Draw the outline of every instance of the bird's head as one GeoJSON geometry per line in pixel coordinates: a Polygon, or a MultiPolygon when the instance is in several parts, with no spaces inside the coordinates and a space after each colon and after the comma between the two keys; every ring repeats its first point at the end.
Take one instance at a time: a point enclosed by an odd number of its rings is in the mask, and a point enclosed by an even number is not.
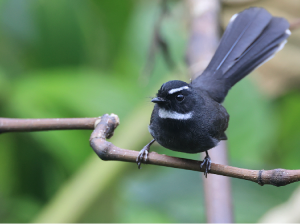
{"type": "Polygon", "coordinates": [[[184,114],[191,112],[193,110],[195,102],[195,98],[193,94],[193,90],[191,86],[187,83],[182,81],[176,80],[175,80],[164,83],[159,90],[156,97],[151,100],[158,105],[158,107],[166,111],[170,112],[174,112],[184,114]]]}

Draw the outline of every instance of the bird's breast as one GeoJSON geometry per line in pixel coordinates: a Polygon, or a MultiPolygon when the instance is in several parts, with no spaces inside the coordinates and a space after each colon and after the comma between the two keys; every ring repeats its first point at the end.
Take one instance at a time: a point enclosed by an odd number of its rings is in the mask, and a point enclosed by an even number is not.
{"type": "Polygon", "coordinates": [[[193,120],[193,114],[189,115],[180,115],[169,114],[172,118],[163,118],[167,115],[159,116],[159,111],[158,109],[156,116],[154,114],[155,120],[154,118],[148,128],[149,132],[158,143],[164,147],[172,150],[177,151],[189,153],[196,153],[205,151],[215,146],[217,142],[213,140],[207,131],[203,129],[202,121],[197,120],[193,120]],[[185,118],[191,117],[187,119],[182,119],[182,116],[185,118]],[[173,118],[175,115],[177,119],[173,118]]]}

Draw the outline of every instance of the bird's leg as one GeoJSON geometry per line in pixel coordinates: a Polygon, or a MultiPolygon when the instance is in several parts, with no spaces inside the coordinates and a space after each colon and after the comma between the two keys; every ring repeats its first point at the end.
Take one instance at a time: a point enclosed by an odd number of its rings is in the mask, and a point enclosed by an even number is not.
{"type": "Polygon", "coordinates": [[[147,162],[149,150],[150,150],[150,146],[154,143],[155,140],[154,139],[149,143],[140,151],[138,156],[136,160],[136,162],[138,166],[139,170],[141,165],[141,164],[143,161],[144,159],[144,162],[147,162]]]}
{"type": "Polygon", "coordinates": [[[205,168],[204,175],[207,179],[207,174],[211,167],[211,160],[209,156],[207,151],[205,151],[206,153],[206,155],[203,161],[200,165],[201,169],[205,164],[205,168]]]}

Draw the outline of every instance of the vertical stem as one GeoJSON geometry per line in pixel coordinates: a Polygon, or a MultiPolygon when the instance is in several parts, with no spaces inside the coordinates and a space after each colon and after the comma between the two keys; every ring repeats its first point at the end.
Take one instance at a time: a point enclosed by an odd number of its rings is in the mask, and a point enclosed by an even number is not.
{"type": "MultiPolygon", "coordinates": [[[[211,59],[217,47],[219,40],[219,22],[220,4],[218,0],[186,0],[190,10],[191,20],[190,19],[191,32],[187,52],[187,60],[192,79],[201,74],[211,59]]],[[[230,178],[212,174],[208,174],[208,178],[204,178],[204,188],[207,222],[211,223],[228,222],[233,222],[233,215],[230,178]]],[[[208,151],[213,162],[225,165],[228,165],[227,154],[227,148],[225,143],[223,140],[218,146],[208,151]]],[[[204,158],[204,153],[201,157],[204,158]]]]}
{"type": "MultiPolygon", "coordinates": [[[[212,223],[221,223],[219,222],[228,223],[233,223],[233,213],[232,204],[231,187],[230,178],[224,176],[212,174],[208,174],[208,177],[206,178],[203,176],[205,200],[206,210],[207,222],[212,223]]],[[[208,151],[211,159],[215,163],[226,165],[228,165],[227,154],[227,149],[225,141],[221,141],[218,146],[208,151]]],[[[204,157],[204,154],[201,156],[204,157]]]]}
{"type": "Polygon", "coordinates": [[[186,54],[187,62],[189,66],[190,74],[193,79],[200,75],[207,66],[211,59],[216,49],[219,42],[219,12],[220,6],[218,0],[187,0],[188,5],[189,9],[190,19],[190,36],[187,50],[186,54]]]}

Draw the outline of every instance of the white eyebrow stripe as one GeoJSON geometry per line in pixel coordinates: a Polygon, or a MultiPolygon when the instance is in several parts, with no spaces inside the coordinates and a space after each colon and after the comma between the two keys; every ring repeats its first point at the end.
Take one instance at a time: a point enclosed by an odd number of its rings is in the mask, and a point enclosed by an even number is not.
{"type": "Polygon", "coordinates": [[[163,109],[160,108],[158,112],[160,118],[167,118],[179,120],[187,120],[191,118],[192,118],[193,114],[193,112],[191,112],[184,114],[179,113],[174,111],[170,111],[163,109]]]}
{"type": "Polygon", "coordinates": [[[168,94],[169,92],[169,94],[173,94],[173,93],[181,91],[185,89],[189,89],[189,87],[188,86],[184,86],[182,87],[181,87],[169,90],[168,94]]]}

